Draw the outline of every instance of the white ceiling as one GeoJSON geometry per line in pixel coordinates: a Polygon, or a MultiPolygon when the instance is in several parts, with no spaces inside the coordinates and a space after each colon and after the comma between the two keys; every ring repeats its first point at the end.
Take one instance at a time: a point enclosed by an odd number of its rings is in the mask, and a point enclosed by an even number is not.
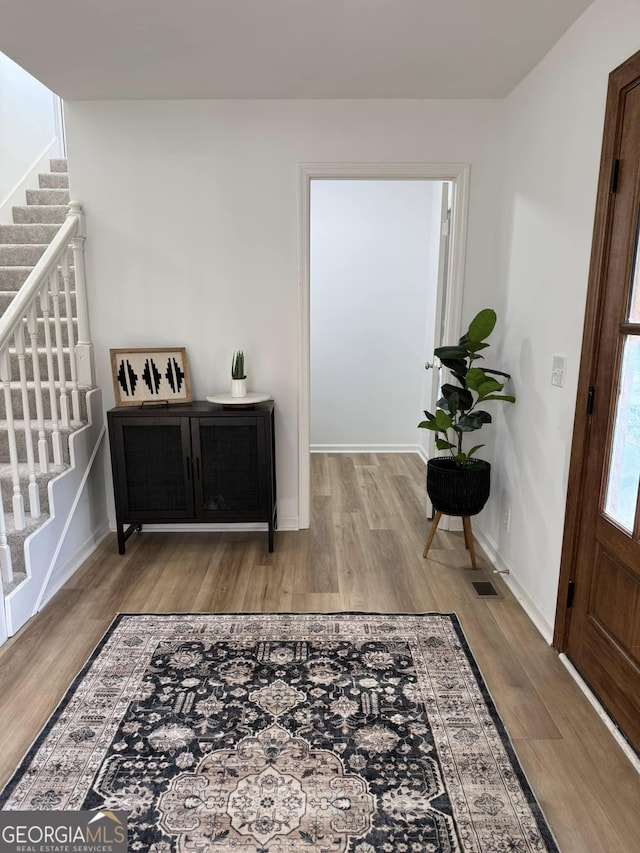
{"type": "Polygon", "coordinates": [[[521,81],[593,0],[44,0],[0,0],[0,50],[65,99],[274,98],[491,98],[505,96],[521,81]]]}

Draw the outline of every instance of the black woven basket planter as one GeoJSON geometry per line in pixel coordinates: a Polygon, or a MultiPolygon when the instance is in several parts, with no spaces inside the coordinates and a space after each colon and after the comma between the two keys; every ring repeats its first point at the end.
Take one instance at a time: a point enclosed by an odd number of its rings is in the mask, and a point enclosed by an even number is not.
{"type": "Polygon", "coordinates": [[[490,463],[483,460],[467,460],[460,466],[455,463],[451,457],[434,457],[427,462],[427,493],[435,509],[445,514],[455,516],[470,516],[478,514],[486,504],[490,491],[490,463]]]}

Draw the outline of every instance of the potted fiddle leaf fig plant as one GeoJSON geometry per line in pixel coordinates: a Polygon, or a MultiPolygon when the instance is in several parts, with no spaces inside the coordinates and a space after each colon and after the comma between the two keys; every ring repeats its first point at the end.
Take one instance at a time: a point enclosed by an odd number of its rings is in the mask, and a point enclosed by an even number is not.
{"type": "Polygon", "coordinates": [[[466,434],[474,432],[493,421],[491,414],[482,407],[485,403],[496,400],[515,403],[514,395],[501,393],[510,375],[500,370],[478,366],[476,362],[485,358],[481,353],[489,347],[487,340],[496,325],[497,316],[493,309],[485,308],[476,315],[457,345],[440,346],[433,353],[450,372],[455,382],[446,383],[441,387],[442,397],[438,400],[435,412],[424,411],[425,419],[417,426],[436,432],[436,448],[441,451],[448,451],[448,455],[432,458],[427,463],[427,491],[435,510],[449,515],[470,516],[480,512],[489,497],[490,485],[490,463],[474,456],[485,444],[476,444],[465,452],[463,445],[466,434]]]}
{"type": "Polygon", "coordinates": [[[236,350],[233,355],[232,359],[231,376],[231,397],[246,397],[246,379],[244,355],[243,350],[236,350]]]}

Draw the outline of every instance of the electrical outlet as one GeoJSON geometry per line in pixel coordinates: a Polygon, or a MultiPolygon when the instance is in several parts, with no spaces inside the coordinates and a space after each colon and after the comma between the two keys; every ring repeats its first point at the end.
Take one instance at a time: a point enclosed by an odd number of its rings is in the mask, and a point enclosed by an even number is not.
{"type": "Polygon", "coordinates": [[[506,532],[509,532],[510,529],[511,511],[510,507],[505,507],[503,514],[503,527],[506,532]]]}

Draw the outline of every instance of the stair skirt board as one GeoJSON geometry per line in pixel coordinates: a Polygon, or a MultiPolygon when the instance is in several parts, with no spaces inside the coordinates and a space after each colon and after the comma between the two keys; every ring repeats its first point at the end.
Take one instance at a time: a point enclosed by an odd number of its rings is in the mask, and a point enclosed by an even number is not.
{"type": "MultiPolygon", "coordinates": [[[[15,634],[40,608],[78,567],[86,557],[91,542],[102,538],[103,531],[94,532],[91,527],[84,532],[83,544],[77,549],[75,554],[64,559],[61,566],[57,562],[65,537],[92,465],[105,432],[101,389],[94,389],[88,392],[86,401],[89,423],[70,435],[70,449],[71,467],[48,483],[51,516],[25,540],[25,551],[26,579],[5,597],[6,630],[9,636],[15,634]]],[[[74,536],[79,533],[74,528],[74,536]]]]}
{"type": "Polygon", "coordinates": [[[0,646],[7,640],[9,635],[8,633],[6,617],[6,611],[4,603],[0,608],[0,646]]]}
{"type": "Polygon", "coordinates": [[[74,549],[73,553],[58,562],[55,568],[55,574],[47,586],[41,602],[37,608],[37,612],[41,611],[64,585],[86,561],[106,537],[111,535],[108,527],[105,522],[99,529],[94,530],[74,549]]]}

